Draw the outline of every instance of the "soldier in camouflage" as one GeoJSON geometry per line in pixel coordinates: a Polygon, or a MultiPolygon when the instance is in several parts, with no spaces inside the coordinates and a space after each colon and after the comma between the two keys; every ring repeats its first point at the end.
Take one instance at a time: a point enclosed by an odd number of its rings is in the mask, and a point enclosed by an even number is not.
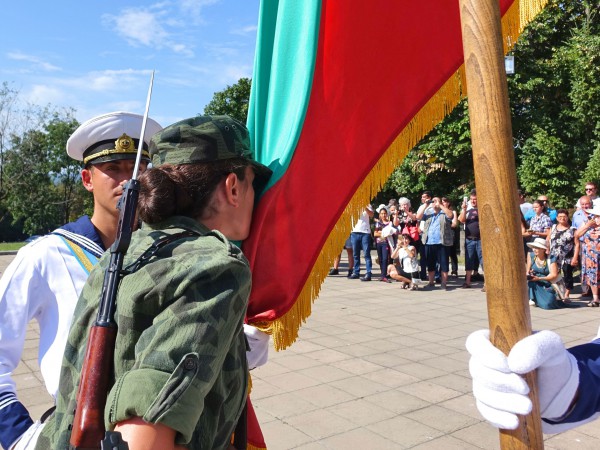
{"type": "MultiPolygon", "coordinates": [[[[247,394],[247,367],[243,323],[251,286],[251,275],[248,263],[241,251],[231,240],[242,240],[248,236],[254,200],[254,186],[264,185],[271,173],[269,169],[252,160],[247,130],[244,125],[226,116],[204,116],[181,121],[166,128],[152,138],[153,167],[140,177],[139,215],[145,224],[133,236],[124,264],[132,272],[123,277],[118,293],[115,318],[119,329],[114,354],[114,382],[109,392],[105,412],[105,429],[120,431],[131,449],[227,449],[247,394]],[[155,242],[169,235],[171,240],[148,259],[135,263],[155,242]]],[[[105,256],[91,273],[78,303],[63,361],[56,412],[43,430],[37,443],[36,449],[68,449],[79,378],[89,330],[95,319],[105,271],[109,258],[105,256]]]]}

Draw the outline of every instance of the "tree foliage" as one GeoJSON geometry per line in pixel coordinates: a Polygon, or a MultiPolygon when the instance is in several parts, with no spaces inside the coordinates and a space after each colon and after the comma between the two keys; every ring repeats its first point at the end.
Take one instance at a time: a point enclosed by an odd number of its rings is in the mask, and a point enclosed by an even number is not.
{"type": "Polygon", "coordinates": [[[38,112],[42,126],[38,128],[31,128],[21,135],[12,135],[9,149],[5,151],[3,165],[5,189],[4,207],[9,212],[13,222],[21,224],[24,234],[44,234],[80,214],[83,203],[80,199],[85,192],[79,180],[80,163],[68,157],[65,150],[67,140],[79,124],[73,117],[72,110],[60,113],[46,108],[38,112]],[[73,205],[79,205],[78,211],[74,211],[73,205]]]}
{"type": "Polygon", "coordinates": [[[204,115],[228,115],[236,119],[245,124],[247,120],[251,83],[251,78],[240,78],[237,83],[226,87],[223,91],[215,92],[213,98],[204,109],[204,115]]]}
{"type": "MultiPolygon", "coordinates": [[[[595,2],[584,0],[563,1],[553,0],[525,30],[513,51],[515,59],[515,74],[510,76],[508,82],[518,182],[532,196],[547,194],[555,206],[570,207],[582,191],[582,185],[587,181],[598,181],[600,171],[600,23],[595,2]]],[[[415,147],[392,175],[385,187],[381,199],[400,194],[416,200],[422,190],[428,189],[439,195],[449,195],[456,200],[474,186],[474,178],[467,110],[463,101],[451,114],[415,147]]]]}

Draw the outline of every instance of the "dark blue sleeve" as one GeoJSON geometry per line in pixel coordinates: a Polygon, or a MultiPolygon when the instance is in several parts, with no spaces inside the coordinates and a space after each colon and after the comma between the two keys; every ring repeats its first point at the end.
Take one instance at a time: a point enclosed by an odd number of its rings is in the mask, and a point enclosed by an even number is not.
{"type": "Polygon", "coordinates": [[[33,423],[33,422],[26,408],[19,402],[16,399],[12,393],[5,393],[0,395],[0,445],[7,450],[18,438],[22,436],[33,423]]]}
{"type": "Polygon", "coordinates": [[[573,347],[568,350],[577,360],[580,373],[579,378],[578,399],[572,410],[564,417],[559,421],[546,421],[550,423],[569,423],[582,421],[590,417],[600,411],[600,338],[589,343],[573,347]]]}

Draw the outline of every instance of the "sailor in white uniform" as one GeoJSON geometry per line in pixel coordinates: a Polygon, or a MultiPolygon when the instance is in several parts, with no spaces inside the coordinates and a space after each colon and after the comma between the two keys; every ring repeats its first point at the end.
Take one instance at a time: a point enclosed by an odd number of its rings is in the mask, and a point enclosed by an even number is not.
{"type": "MultiPolygon", "coordinates": [[[[57,390],[61,363],[69,329],[77,300],[91,268],[115,239],[119,213],[115,206],[122,193],[124,183],[131,177],[142,127],[143,116],[124,112],[114,112],[88,120],[77,129],[67,142],[67,154],[84,164],[81,174],[84,187],[94,195],[94,212],[92,217],[84,216],[32,242],[21,249],[0,280],[0,445],[5,449],[27,448],[29,441],[35,441],[43,420],[33,421],[27,410],[17,398],[15,383],[11,375],[21,359],[28,322],[35,319],[39,322],[40,334],[38,362],[47,390],[54,397],[57,390]]],[[[145,150],[152,135],[161,130],[161,125],[148,117],[144,138],[145,150]]],[[[150,157],[146,150],[143,155],[140,169],[144,169],[150,157]]]]}

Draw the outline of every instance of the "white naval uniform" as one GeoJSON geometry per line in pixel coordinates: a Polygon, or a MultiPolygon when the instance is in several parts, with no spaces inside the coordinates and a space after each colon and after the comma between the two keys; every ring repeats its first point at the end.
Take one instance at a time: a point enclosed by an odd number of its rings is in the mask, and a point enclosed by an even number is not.
{"type": "MultiPolygon", "coordinates": [[[[32,424],[26,410],[17,399],[15,383],[11,376],[21,359],[28,324],[33,318],[39,322],[40,335],[38,361],[46,388],[54,398],[58,387],[62,359],[74,310],[80,293],[89,273],[90,263],[95,265],[103,250],[98,244],[84,236],[59,229],[55,231],[64,235],[49,234],[34,241],[21,249],[0,280],[0,442],[6,449],[32,424]],[[79,250],[86,249],[86,257],[79,259],[63,237],[80,243],[79,250]]],[[[88,218],[84,216],[70,225],[84,224],[82,228],[97,241],[101,242],[88,218]]]]}

